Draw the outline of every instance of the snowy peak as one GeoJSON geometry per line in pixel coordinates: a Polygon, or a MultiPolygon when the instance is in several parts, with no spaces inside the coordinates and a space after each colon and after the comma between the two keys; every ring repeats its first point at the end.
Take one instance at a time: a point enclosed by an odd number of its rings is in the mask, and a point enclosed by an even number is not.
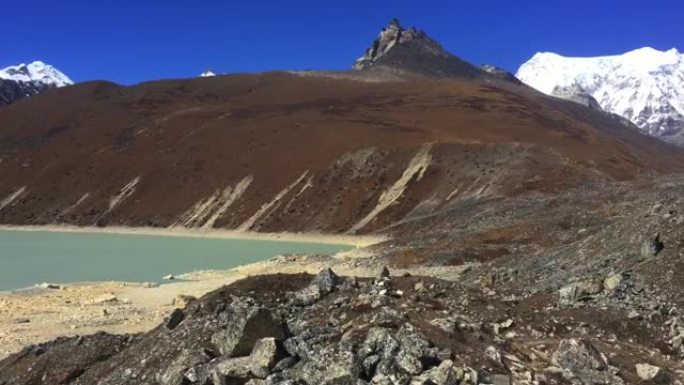
{"type": "Polygon", "coordinates": [[[52,87],[61,87],[74,84],[72,80],[54,67],[41,61],[35,61],[29,64],[22,64],[5,68],[0,71],[0,79],[13,80],[13,81],[27,83],[37,82],[52,87]]]}
{"type": "Polygon", "coordinates": [[[209,69],[208,69],[199,75],[201,77],[212,77],[216,76],[216,73],[209,69]]]}
{"type": "Polygon", "coordinates": [[[41,61],[35,61],[29,64],[22,64],[5,68],[0,70],[0,106],[8,105],[20,99],[36,95],[51,88],[61,87],[73,84],[73,82],[65,75],[54,67],[41,61]]]}
{"type": "Polygon", "coordinates": [[[684,56],[675,47],[664,52],[647,46],[618,55],[582,58],[574,57],[566,57],[550,52],[537,53],[518,70],[517,77],[524,82],[544,93],[561,97],[578,93],[572,92],[558,92],[558,90],[581,89],[594,98],[604,110],[622,116],[638,126],[646,133],[679,144],[684,144],[684,56]]]}

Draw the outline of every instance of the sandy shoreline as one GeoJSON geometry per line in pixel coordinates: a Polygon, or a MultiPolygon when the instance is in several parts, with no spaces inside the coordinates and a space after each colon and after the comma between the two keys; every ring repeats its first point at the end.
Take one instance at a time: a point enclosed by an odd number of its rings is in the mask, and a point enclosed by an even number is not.
{"type": "MultiPolygon", "coordinates": [[[[358,248],[330,256],[314,255],[295,255],[281,256],[223,271],[208,271],[191,273],[179,276],[182,280],[169,282],[158,286],[139,283],[113,282],[102,282],[66,284],[54,289],[37,288],[31,291],[0,293],[0,359],[20,350],[24,346],[48,341],[60,336],[88,335],[101,331],[118,334],[145,332],[157,326],[174,308],[183,307],[187,298],[200,296],[240,279],[257,275],[280,273],[292,274],[305,272],[313,274],[329,266],[339,275],[377,276],[384,263],[364,248],[358,248]]],[[[392,269],[392,274],[400,275],[406,272],[416,275],[424,275],[455,280],[467,266],[437,266],[407,269],[392,269]]]]}
{"type": "Polygon", "coordinates": [[[348,245],[359,247],[365,247],[385,241],[388,237],[375,235],[344,235],[313,233],[266,233],[216,229],[208,230],[181,228],[183,227],[165,228],[143,227],[123,227],[117,226],[101,227],[82,227],[70,225],[40,225],[36,226],[0,225],[0,230],[11,231],[43,231],[52,232],[75,233],[112,234],[162,236],[182,237],[228,239],[260,240],[269,241],[295,242],[348,245]]]}

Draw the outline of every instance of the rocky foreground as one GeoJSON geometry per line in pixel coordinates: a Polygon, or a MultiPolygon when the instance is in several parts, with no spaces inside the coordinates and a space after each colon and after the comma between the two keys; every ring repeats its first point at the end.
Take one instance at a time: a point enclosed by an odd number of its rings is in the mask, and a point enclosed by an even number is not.
{"type": "Polygon", "coordinates": [[[533,295],[525,298],[503,297],[488,288],[465,287],[459,283],[408,275],[392,276],[386,268],[375,278],[340,277],[327,268],[314,277],[305,274],[258,276],[244,279],[189,303],[185,308],[174,310],[159,327],[145,334],[118,336],[103,333],[85,337],[65,338],[27,348],[0,362],[0,384],[161,384],[165,385],[294,384],[599,384],[680,383],[684,368],[676,350],[682,347],[674,309],[645,312],[624,310],[606,304],[625,299],[638,290],[628,276],[610,277],[596,286],[584,283],[576,284],[557,293],[533,295]],[[674,345],[663,344],[663,334],[672,333],[674,345]]]}

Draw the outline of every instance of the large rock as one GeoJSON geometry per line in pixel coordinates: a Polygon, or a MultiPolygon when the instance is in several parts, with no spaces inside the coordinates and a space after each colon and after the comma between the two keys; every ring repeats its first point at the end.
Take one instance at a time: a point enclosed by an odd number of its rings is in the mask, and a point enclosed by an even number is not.
{"type": "Polygon", "coordinates": [[[246,382],[250,376],[252,366],[250,357],[239,357],[235,358],[230,358],[220,361],[215,364],[214,373],[215,374],[214,381],[214,385],[230,384],[232,382],[236,382],[239,380],[245,380],[241,382],[246,382]]]}
{"type": "Polygon", "coordinates": [[[603,287],[606,292],[613,292],[618,289],[622,281],[622,275],[620,274],[616,274],[608,277],[603,281],[603,287]]]}
{"type": "Polygon", "coordinates": [[[312,356],[308,359],[301,361],[292,368],[292,377],[303,380],[306,384],[327,385],[356,385],[362,371],[358,357],[353,352],[347,351],[340,351],[336,349],[328,347],[319,351],[318,354],[312,356]]]}
{"type": "Polygon", "coordinates": [[[232,307],[233,311],[231,318],[227,324],[226,328],[219,331],[213,335],[211,339],[213,343],[223,356],[228,357],[244,356],[249,355],[256,342],[260,339],[271,337],[280,340],[284,340],[286,336],[284,325],[272,312],[265,308],[254,305],[243,304],[239,303],[232,307]]]}
{"type": "Polygon", "coordinates": [[[411,385],[458,385],[458,380],[454,365],[452,360],[445,360],[438,366],[424,372],[418,377],[411,381],[411,385]]]}
{"type": "Polygon", "coordinates": [[[400,345],[392,335],[390,328],[374,327],[368,330],[365,340],[358,351],[359,356],[363,359],[366,366],[364,369],[367,370],[367,375],[371,378],[377,375],[383,376],[396,370],[394,360],[398,353],[400,345]],[[378,357],[377,361],[371,357],[378,357]]]}
{"type": "Polygon", "coordinates": [[[648,240],[643,243],[641,249],[641,253],[644,258],[649,258],[658,255],[665,247],[664,243],[660,239],[660,234],[658,233],[653,240],[648,240]]]}
{"type": "Polygon", "coordinates": [[[399,343],[400,347],[399,351],[395,359],[397,366],[409,374],[415,375],[420,374],[423,370],[423,364],[430,347],[430,343],[426,340],[417,332],[413,326],[409,324],[405,324],[397,333],[395,337],[399,343]]]}
{"type": "Polygon", "coordinates": [[[311,285],[315,285],[319,290],[321,294],[327,294],[331,292],[336,288],[340,281],[340,279],[330,268],[326,268],[319,272],[316,277],[312,280],[311,285]]]}
{"type": "Polygon", "coordinates": [[[173,330],[174,329],[184,320],[185,316],[183,310],[176,308],[165,320],[165,325],[169,330],[173,330]]]}
{"type": "Polygon", "coordinates": [[[653,365],[647,364],[636,364],[636,368],[637,376],[645,381],[650,381],[655,379],[662,374],[662,370],[658,367],[653,365]]]}
{"type": "Polygon", "coordinates": [[[268,376],[269,372],[283,355],[283,349],[278,340],[274,338],[265,338],[257,341],[250,355],[251,365],[251,371],[253,375],[260,378],[264,378],[268,376]]]}
{"type": "Polygon", "coordinates": [[[307,306],[312,304],[319,300],[322,296],[330,293],[339,285],[340,279],[330,268],[326,268],[317,274],[307,287],[295,293],[294,302],[296,305],[307,306]]]}
{"type": "Polygon", "coordinates": [[[155,378],[157,382],[162,385],[182,385],[187,374],[186,372],[188,368],[200,365],[206,363],[207,357],[200,352],[196,351],[184,350],[172,360],[168,361],[163,369],[156,374],[155,378]]]}
{"type": "Polygon", "coordinates": [[[560,341],[559,345],[552,355],[551,359],[554,364],[560,367],[574,372],[584,370],[602,370],[606,369],[607,365],[605,361],[601,355],[591,344],[586,341],[575,339],[565,339],[560,341]]]}
{"type": "Polygon", "coordinates": [[[587,299],[590,297],[599,293],[603,290],[602,282],[591,279],[588,280],[576,282],[565,286],[559,290],[559,296],[561,303],[570,304],[574,303],[578,301],[587,299]]]}

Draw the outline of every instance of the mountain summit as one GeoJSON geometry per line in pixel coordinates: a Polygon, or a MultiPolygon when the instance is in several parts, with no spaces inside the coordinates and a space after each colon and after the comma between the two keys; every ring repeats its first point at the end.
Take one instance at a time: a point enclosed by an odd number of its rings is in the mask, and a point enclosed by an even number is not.
{"type": "Polygon", "coordinates": [[[441,45],[430,37],[424,32],[412,27],[408,29],[403,28],[398,20],[394,17],[381,31],[376,39],[366,51],[363,56],[356,60],[352,68],[356,70],[366,70],[376,68],[381,68],[424,75],[435,78],[447,78],[451,77],[464,78],[479,78],[488,77],[489,74],[473,65],[445,51],[441,45]]]}
{"type": "Polygon", "coordinates": [[[587,94],[593,97],[604,110],[622,116],[640,127],[643,132],[680,145],[684,144],[684,56],[676,49],[661,51],[647,47],[619,55],[587,58],[567,57],[548,52],[538,53],[519,68],[517,75],[522,81],[544,93],[553,95],[556,88],[572,88],[584,90],[587,94]]]}
{"type": "Polygon", "coordinates": [[[74,84],[72,80],[54,67],[41,61],[35,61],[29,64],[23,64],[7,67],[0,70],[0,106],[6,105],[23,98],[32,96],[51,88],[61,87],[74,84]]]}
{"type": "Polygon", "coordinates": [[[54,87],[61,87],[74,84],[72,80],[68,78],[65,74],[48,64],[41,61],[35,61],[28,64],[22,64],[5,68],[0,71],[0,78],[24,83],[35,82],[54,87]]]}

